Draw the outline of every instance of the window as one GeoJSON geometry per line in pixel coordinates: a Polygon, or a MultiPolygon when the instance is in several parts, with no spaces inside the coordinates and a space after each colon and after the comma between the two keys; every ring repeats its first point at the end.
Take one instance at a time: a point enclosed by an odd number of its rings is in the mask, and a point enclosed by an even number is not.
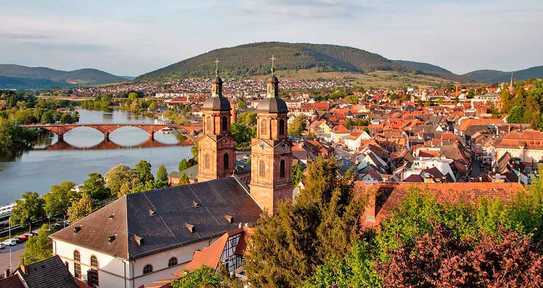
{"type": "Polygon", "coordinates": [[[230,169],[229,168],[229,157],[228,153],[225,153],[223,156],[223,162],[224,170],[230,169]]]}
{"type": "Polygon", "coordinates": [[[207,117],[206,120],[206,124],[208,133],[213,133],[213,126],[212,119],[211,117],[207,117]]]}
{"type": "Polygon", "coordinates": [[[264,160],[260,160],[259,163],[259,175],[260,177],[264,177],[265,175],[265,164],[264,160]]]}
{"type": "Polygon", "coordinates": [[[280,136],[284,136],[285,134],[285,123],[283,119],[280,119],[279,122],[279,134],[280,136]]]}
{"type": "Polygon", "coordinates": [[[260,123],[260,136],[262,136],[267,135],[266,126],[266,122],[263,120],[261,120],[260,123]]]}
{"type": "Polygon", "coordinates": [[[285,160],[281,160],[280,163],[280,177],[283,178],[284,178],[286,174],[285,167],[285,160]]]}
{"type": "Polygon", "coordinates": [[[209,160],[210,162],[209,156],[208,154],[204,154],[204,168],[208,169],[210,167],[210,163],[209,160]]]}
{"type": "Polygon", "coordinates": [[[90,258],[90,265],[91,269],[87,272],[87,280],[88,284],[92,287],[98,287],[99,285],[98,265],[98,261],[96,256],[92,255],[90,258]]]}
{"type": "Polygon", "coordinates": [[[74,266],[74,277],[78,279],[81,279],[81,259],[80,254],[76,249],[73,254],[74,266]]]}
{"type": "Polygon", "coordinates": [[[178,261],[176,257],[173,257],[169,259],[168,263],[168,267],[170,267],[174,266],[178,264],[178,261]]]}
{"type": "Polygon", "coordinates": [[[98,262],[97,257],[93,255],[94,256],[91,256],[90,260],[91,268],[99,269],[98,268],[98,262]]]}
{"type": "Polygon", "coordinates": [[[148,264],[144,266],[143,270],[143,274],[148,274],[153,272],[153,266],[149,264],[148,264]]]}
{"type": "Polygon", "coordinates": [[[228,129],[228,121],[226,116],[223,116],[221,119],[221,132],[226,132],[228,129]]]}

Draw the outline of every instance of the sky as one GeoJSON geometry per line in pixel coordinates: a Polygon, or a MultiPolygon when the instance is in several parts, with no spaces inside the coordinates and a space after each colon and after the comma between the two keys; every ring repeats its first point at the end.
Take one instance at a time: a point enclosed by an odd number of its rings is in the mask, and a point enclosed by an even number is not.
{"type": "Polygon", "coordinates": [[[433,63],[459,74],[479,69],[518,70],[543,64],[543,0],[276,0],[94,0],[90,1],[80,0],[0,0],[0,63],[47,67],[68,70],[90,67],[125,76],[136,76],[214,49],[261,41],[307,42],[312,43],[345,45],[377,53],[388,58],[433,63]]]}

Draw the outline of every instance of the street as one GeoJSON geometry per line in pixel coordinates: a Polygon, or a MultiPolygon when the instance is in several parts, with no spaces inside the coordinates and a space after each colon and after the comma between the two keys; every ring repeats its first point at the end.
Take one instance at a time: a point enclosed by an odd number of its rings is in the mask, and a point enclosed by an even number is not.
{"type": "MultiPolygon", "coordinates": [[[[20,260],[22,256],[24,249],[24,243],[21,243],[11,247],[12,255],[11,257],[12,261],[12,271],[19,267],[19,266],[21,262],[20,260]]],[[[10,251],[10,247],[6,247],[6,248],[0,250],[0,273],[3,275],[5,272],[7,268],[8,270],[10,263],[10,256],[9,258],[10,251]]]]}

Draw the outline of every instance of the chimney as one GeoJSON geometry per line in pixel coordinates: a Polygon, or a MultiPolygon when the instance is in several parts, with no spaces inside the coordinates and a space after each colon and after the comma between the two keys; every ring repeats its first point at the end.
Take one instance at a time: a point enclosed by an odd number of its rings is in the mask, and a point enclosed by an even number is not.
{"type": "Polygon", "coordinates": [[[371,188],[366,188],[367,202],[366,206],[364,209],[363,217],[362,221],[362,225],[366,227],[373,227],[376,223],[376,200],[378,187],[373,187],[371,188]]]}

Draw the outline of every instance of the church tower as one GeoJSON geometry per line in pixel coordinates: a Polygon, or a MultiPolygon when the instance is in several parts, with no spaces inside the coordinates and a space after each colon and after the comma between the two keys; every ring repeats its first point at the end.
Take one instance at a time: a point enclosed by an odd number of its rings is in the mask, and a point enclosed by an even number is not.
{"type": "Polygon", "coordinates": [[[235,165],[235,142],[230,133],[231,117],[231,110],[229,101],[222,95],[222,80],[218,75],[218,59],[216,62],[216,77],[212,82],[211,93],[211,97],[206,100],[202,106],[203,118],[203,134],[198,141],[198,181],[201,182],[220,178],[232,175],[235,165]]]}
{"type": "Polygon", "coordinates": [[[275,212],[280,201],[288,201],[292,200],[292,196],[291,173],[290,169],[292,160],[291,144],[288,138],[287,126],[288,118],[288,111],[286,103],[279,96],[279,82],[277,78],[274,74],[274,57],[272,57],[272,76],[267,82],[267,97],[257,105],[257,131],[256,138],[252,138],[251,149],[251,173],[250,194],[264,211],[270,214],[275,212]]]}

